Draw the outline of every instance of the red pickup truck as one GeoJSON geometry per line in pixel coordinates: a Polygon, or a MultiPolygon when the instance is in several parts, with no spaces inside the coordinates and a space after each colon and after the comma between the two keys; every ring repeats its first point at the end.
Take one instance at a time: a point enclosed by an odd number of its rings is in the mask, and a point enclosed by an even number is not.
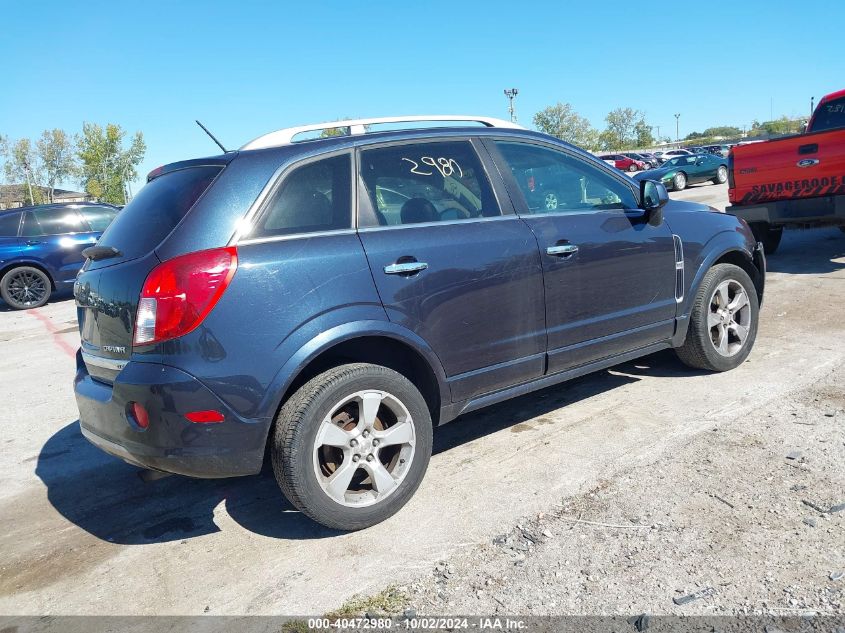
{"type": "Polygon", "coordinates": [[[732,204],[726,211],[747,221],[758,240],[763,242],[766,254],[774,252],[779,245],[784,225],[789,224],[807,226],[838,225],[845,233],[845,89],[826,96],[820,101],[804,133],[757,143],[738,145],[731,150],[728,161],[729,200],[732,204]]]}

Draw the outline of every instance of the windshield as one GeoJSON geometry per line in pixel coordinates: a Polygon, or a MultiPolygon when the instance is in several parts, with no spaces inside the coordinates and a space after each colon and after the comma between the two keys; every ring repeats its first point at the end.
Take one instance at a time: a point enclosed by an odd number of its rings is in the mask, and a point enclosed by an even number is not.
{"type": "Polygon", "coordinates": [[[812,125],[810,131],[814,132],[845,127],[845,96],[819,105],[812,121],[812,125]]]}
{"type": "Polygon", "coordinates": [[[678,156],[669,160],[664,163],[663,167],[674,167],[695,164],[695,157],[691,156],[678,156]]]}

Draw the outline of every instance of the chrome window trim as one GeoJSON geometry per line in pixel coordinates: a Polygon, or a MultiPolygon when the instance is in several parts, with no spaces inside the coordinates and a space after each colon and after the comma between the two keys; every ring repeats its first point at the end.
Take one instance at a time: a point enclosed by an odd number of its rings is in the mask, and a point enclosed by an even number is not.
{"type": "Polygon", "coordinates": [[[519,216],[513,214],[505,215],[486,217],[472,218],[457,220],[437,221],[429,222],[391,225],[367,227],[358,228],[358,233],[368,232],[426,227],[448,226],[458,224],[462,225],[473,224],[481,222],[508,220],[520,220],[519,216]]]}
{"type": "Polygon", "coordinates": [[[240,246],[292,240],[322,237],[334,235],[354,235],[357,231],[354,229],[336,229],[325,231],[317,231],[313,232],[292,234],[254,238],[248,238],[240,240],[236,245],[240,246]]]}

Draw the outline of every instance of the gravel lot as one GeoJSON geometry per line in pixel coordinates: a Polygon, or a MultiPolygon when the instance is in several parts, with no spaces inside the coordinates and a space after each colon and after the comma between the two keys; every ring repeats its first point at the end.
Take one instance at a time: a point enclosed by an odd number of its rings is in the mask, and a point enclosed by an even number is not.
{"type": "MultiPolygon", "coordinates": [[[[285,503],[271,475],[205,482],[175,476],[144,484],[136,469],[93,449],[79,434],[71,385],[78,337],[72,300],[58,300],[37,311],[11,312],[0,306],[0,388],[5,432],[0,448],[0,614],[321,614],[338,608],[355,596],[372,596],[394,586],[395,606],[427,613],[611,614],[616,613],[842,613],[845,557],[845,487],[845,426],[843,318],[845,311],[845,237],[836,228],[785,233],[780,252],[771,257],[758,343],[748,362],[732,373],[711,375],[685,369],[670,353],[662,353],[478,412],[437,431],[430,470],[415,498],[402,512],[380,526],[354,534],[338,534],[314,525],[285,503]],[[699,591],[707,595],[678,606],[673,600],[699,591]]],[[[724,207],[727,187],[704,185],[671,196],[724,207]]]]}

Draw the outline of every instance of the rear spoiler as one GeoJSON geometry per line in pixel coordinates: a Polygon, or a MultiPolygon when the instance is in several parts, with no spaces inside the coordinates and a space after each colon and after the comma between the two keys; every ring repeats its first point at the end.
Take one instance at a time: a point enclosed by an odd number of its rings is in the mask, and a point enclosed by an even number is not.
{"type": "Polygon", "coordinates": [[[235,158],[238,152],[232,151],[225,154],[217,156],[183,161],[167,164],[156,168],[149,172],[146,178],[147,183],[164,174],[183,169],[202,166],[215,166],[224,167],[235,158]]]}

